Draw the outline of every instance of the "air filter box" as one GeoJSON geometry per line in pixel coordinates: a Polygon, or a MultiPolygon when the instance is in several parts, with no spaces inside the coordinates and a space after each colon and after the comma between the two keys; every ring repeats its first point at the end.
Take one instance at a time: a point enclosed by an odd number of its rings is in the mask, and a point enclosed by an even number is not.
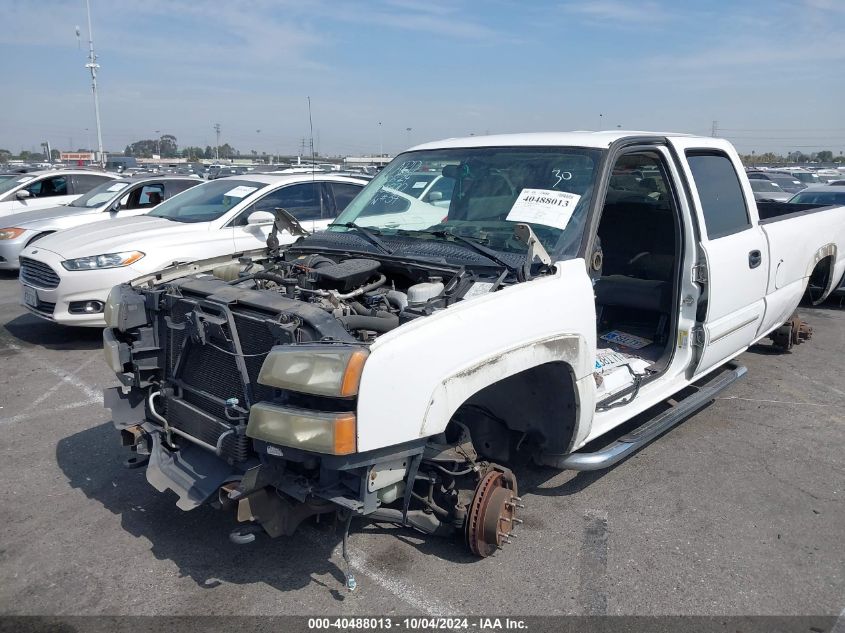
{"type": "Polygon", "coordinates": [[[380,266],[380,262],[372,259],[357,258],[345,260],[337,264],[317,268],[312,272],[316,275],[318,287],[336,290],[343,293],[353,290],[361,286],[375,274],[380,266]]]}

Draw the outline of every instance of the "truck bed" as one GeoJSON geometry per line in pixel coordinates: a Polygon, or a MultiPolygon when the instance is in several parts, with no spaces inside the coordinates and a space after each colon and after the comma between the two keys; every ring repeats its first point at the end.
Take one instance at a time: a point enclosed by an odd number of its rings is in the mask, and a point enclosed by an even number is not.
{"type": "Polygon", "coordinates": [[[756,204],[761,224],[778,221],[794,216],[805,215],[825,209],[833,208],[836,205],[821,205],[810,203],[794,203],[771,201],[769,202],[757,202],[756,204]]]}

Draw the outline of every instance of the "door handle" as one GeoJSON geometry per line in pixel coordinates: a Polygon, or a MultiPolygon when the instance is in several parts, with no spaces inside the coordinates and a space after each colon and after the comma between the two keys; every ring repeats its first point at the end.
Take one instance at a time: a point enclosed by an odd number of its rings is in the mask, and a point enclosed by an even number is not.
{"type": "Polygon", "coordinates": [[[748,259],[749,268],[753,269],[760,266],[762,262],[762,255],[760,250],[753,250],[749,252],[748,259]]]}

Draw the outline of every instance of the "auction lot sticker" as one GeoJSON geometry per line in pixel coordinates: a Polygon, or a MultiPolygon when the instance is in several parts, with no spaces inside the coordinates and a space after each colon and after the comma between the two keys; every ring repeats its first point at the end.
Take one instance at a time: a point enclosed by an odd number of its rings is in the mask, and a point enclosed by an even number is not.
{"type": "Polygon", "coordinates": [[[581,196],[569,192],[541,189],[526,189],[522,190],[506,218],[509,221],[534,223],[561,229],[565,229],[581,196]]]}

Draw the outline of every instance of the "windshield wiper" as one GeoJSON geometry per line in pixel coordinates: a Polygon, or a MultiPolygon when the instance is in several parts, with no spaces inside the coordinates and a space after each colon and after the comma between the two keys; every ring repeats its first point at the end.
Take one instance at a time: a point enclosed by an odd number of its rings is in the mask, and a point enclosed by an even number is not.
{"type": "Polygon", "coordinates": [[[471,238],[445,230],[438,230],[434,231],[428,230],[419,230],[399,229],[396,234],[424,234],[446,239],[452,238],[452,239],[468,246],[474,251],[483,255],[503,267],[510,272],[517,273],[517,268],[500,257],[496,251],[483,245],[479,240],[471,238]]]}
{"type": "Polygon", "coordinates": [[[336,226],[343,227],[355,230],[358,232],[374,245],[381,249],[385,254],[393,254],[393,250],[388,247],[378,236],[383,234],[380,231],[360,226],[353,222],[347,222],[345,223],[332,223],[328,225],[329,227],[336,226]]]}

